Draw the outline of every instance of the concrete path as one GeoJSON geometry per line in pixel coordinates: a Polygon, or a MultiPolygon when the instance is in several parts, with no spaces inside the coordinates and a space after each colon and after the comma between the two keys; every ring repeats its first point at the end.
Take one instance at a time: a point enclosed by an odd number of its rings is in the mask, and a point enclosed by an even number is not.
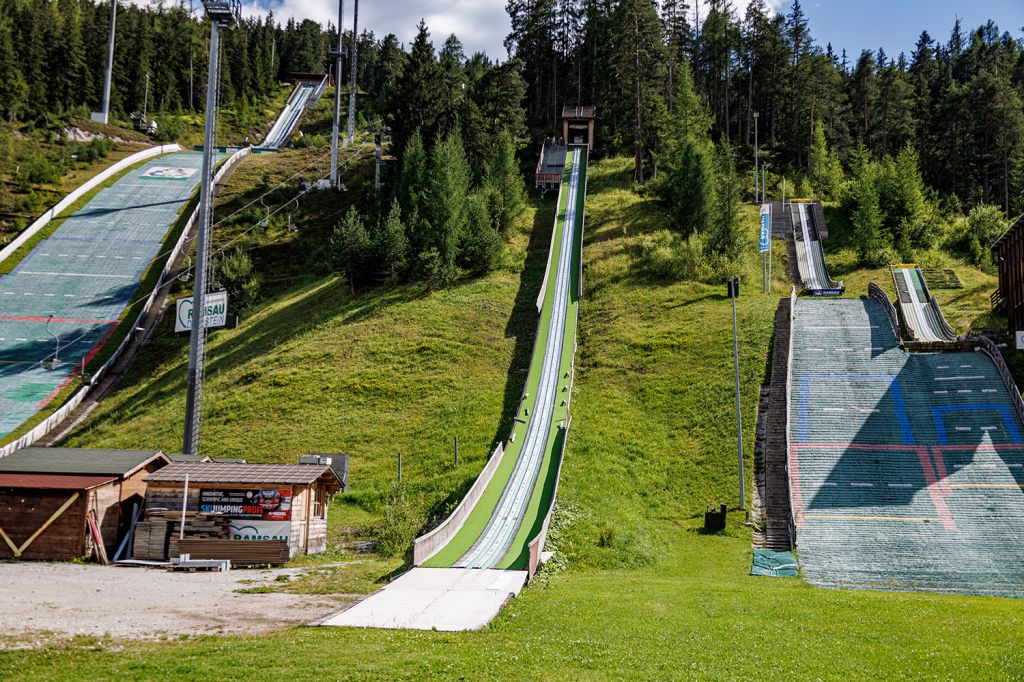
{"type": "Polygon", "coordinates": [[[495,616],[506,601],[520,592],[527,578],[527,571],[520,571],[417,567],[406,573],[373,595],[321,623],[326,626],[337,626],[454,631],[475,630],[483,627],[495,616]]]}

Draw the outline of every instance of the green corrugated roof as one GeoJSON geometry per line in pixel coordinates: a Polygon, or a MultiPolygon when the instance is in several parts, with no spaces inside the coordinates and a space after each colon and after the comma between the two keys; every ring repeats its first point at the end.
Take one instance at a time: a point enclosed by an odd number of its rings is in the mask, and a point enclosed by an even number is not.
{"type": "Polygon", "coordinates": [[[6,457],[0,459],[0,473],[41,473],[95,475],[126,475],[154,457],[163,454],[158,450],[124,450],[29,447],[17,451],[6,457]]]}

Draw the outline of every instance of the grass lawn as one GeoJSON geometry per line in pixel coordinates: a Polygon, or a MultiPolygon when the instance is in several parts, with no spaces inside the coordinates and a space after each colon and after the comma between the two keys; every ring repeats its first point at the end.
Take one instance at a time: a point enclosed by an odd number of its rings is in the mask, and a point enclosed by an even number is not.
{"type": "MultiPolygon", "coordinates": [[[[658,208],[630,191],[630,160],[614,159],[591,164],[573,420],[552,533],[557,558],[492,624],[480,632],[455,634],[300,627],[257,638],[203,637],[162,645],[84,640],[37,650],[0,653],[0,676],[48,679],[249,679],[253,671],[296,679],[566,679],[879,678],[1006,679],[1024,677],[1024,608],[1009,599],[811,588],[801,579],[750,578],[750,534],[734,511],[726,534],[709,537],[698,532],[705,503],[737,501],[730,308],[724,286],[688,282],[643,284],[632,273],[631,251],[641,234],[664,224],[658,208]]],[[[207,443],[211,454],[245,454],[255,461],[289,461],[305,449],[328,447],[353,451],[353,498],[389,486],[394,451],[422,444],[405,469],[426,505],[472,479],[496,435],[508,432],[502,389],[518,398],[533,330],[532,302],[546,253],[532,249],[522,273],[505,271],[426,296],[402,289],[350,297],[331,279],[295,291],[254,314],[243,329],[215,334],[211,357],[207,443]],[[472,441],[457,472],[446,463],[446,443],[455,423],[472,441]],[[517,353],[509,329],[527,338],[526,354],[517,353]]],[[[183,348],[170,339],[149,350],[148,358],[75,440],[75,445],[175,447],[179,437],[183,348]]],[[[738,304],[745,439],[750,452],[758,390],[765,377],[774,305],[790,289],[779,282],[772,296],[746,285],[738,304]]],[[[345,504],[332,509],[334,523],[372,524],[377,514],[372,505],[345,504]]],[[[759,282],[756,209],[745,207],[751,247],[744,268],[749,282],[759,282]]],[[[368,587],[373,582],[358,562],[337,576],[338,590],[368,587]]],[[[550,201],[535,224],[550,229],[550,201]]],[[[381,576],[394,570],[395,562],[380,561],[381,576]]]]}

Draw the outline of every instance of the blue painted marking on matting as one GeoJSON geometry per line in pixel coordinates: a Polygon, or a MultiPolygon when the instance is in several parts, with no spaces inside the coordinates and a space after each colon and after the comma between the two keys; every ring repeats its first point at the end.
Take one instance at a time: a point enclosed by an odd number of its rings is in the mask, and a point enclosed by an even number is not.
{"type": "Polygon", "coordinates": [[[1012,442],[1017,442],[1021,441],[1021,435],[1016,423],[1016,418],[1007,405],[995,404],[966,404],[964,405],[940,405],[932,406],[932,414],[939,444],[944,445],[948,444],[943,414],[947,412],[963,412],[994,411],[1000,413],[1009,434],[1012,442]]]}
{"type": "Polygon", "coordinates": [[[800,390],[800,407],[798,429],[798,442],[807,442],[809,438],[809,393],[811,380],[844,380],[848,381],[865,380],[885,381],[889,383],[889,388],[891,392],[898,425],[899,425],[902,439],[904,445],[915,445],[916,442],[906,409],[902,392],[897,375],[879,374],[805,374],[800,376],[801,385],[800,390]]]}

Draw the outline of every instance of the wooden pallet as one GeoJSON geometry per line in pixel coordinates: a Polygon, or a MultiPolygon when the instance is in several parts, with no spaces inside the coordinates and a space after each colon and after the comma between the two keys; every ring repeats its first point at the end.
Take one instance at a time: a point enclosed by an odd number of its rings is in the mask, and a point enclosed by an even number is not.
{"type": "Polygon", "coordinates": [[[181,552],[189,554],[192,559],[230,559],[232,566],[247,566],[272,565],[286,563],[290,558],[288,543],[282,540],[236,540],[186,537],[178,543],[181,552]]]}

